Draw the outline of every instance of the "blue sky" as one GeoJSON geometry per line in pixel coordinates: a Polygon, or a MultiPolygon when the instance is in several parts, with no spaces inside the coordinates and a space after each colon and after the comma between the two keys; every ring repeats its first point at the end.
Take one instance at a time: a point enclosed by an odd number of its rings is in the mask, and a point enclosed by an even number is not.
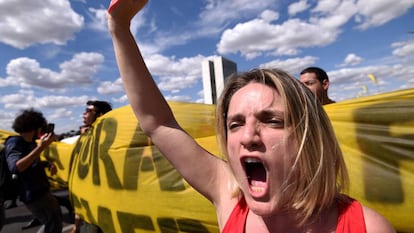
{"type": "MultiPolygon", "coordinates": [[[[284,69],[298,77],[300,70],[308,66],[320,66],[326,70],[331,80],[329,94],[332,99],[339,101],[385,92],[414,87],[414,0],[305,0],[291,1],[269,0],[209,0],[187,1],[178,0],[160,1],[149,0],[147,6],[135,17],[131,27],[139,42],[148,66],[166,98],[170,100],[193,102],[202,102],[201,62],[214,56],[223,56],[237,63],[239,72],[259,67],[276,67],[284,69]],[[379,82],[375,85],[368,77],[371,72],[379,82]]],[[[112,42],[106,27],[106,9],[110,1],[87,0],[0,0],[0,117],[1,129],[10,130],[14,118],[21,109],[32,107],[42,111],[48,120],[56,123],[56,132],[60,133],[79,128],[82,123],[82,114],[87,100],[92,99],[108,100],[115,109],[128,104],[120,79],[113,51],[112,42]]]]}

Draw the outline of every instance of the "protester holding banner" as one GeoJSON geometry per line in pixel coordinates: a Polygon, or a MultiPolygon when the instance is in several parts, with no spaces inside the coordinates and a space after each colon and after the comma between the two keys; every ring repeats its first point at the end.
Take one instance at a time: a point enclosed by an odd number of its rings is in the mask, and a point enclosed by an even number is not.
{"type": "Polygon", "coordinates": [[[96,120],[99,117],[112,110],[112,107],[110,103],[105,101],[93,100],[89,100],[86,104],[87,106],[83,114],[83,123],[85,124],[80,127],[81,134],[84,134],[92,125],[96,120]]]}
{"type": "Polygon", "coordinates": [[[62,229],[62,215],[60,207],[56,198],[51,194],[49,181],[45,172],[46,167],[50,171],[53,176],[58,170],[52,162],[39,160],[41,152],[49,146],[55,139],[53,132],[44,133],[40,138],[38,144],[36,141],[47,123],[42,113],[31,109],[21,111],[21,113],[15,119],[12,128],[20,135],[11,137],[5,142],[5,153],[9,169],[11,173],[17,175],[19,190],[19,195],[20,199],[31,212],[34,218],[38,220],[45,225],[45,233],[61,233],[62,229]]]}
{"type": "Polygon", "coordinates": [[[327,73],[322,69],[318,67],[310,67],[306,68],[300,72],[300,80],[304,85],[308,87],[319,100],[324,105],[334,103],[336,102],[334,101],[328,97],[328,90],[330,82],[327,73]]]}
{"type": "MultiPolygon", "coordinates": [[[[83,114],[83,123],[85,124],[80,127],[80,131],[81,135],[85,134],[91,129],[92,125],[96,120],[99,117],[112,110],[112,106],[109,102],[96,100],[89,100],[86,104],[86,108],[83,114]]],[[[72,229],[71,233],[77,233],[81,232],[82,223],[83,221],[81,217],[77,214],[75,214],[74,226],[72,229]]],[[[85,222],[84,226],[86,233],[102,233],[102,230],[98,226],[85,222]]]]}
{"type": "Polygon", "coordinates": [[[259,69],[237,75],[228,81],[221,97],[216,111],[218,134],[226,161],[216,157],[197,144],[195,140],[181,128],[149,72],[129,28],[131,19],[145,4],[147,0],[113,0],[108,11],[108,26],[112,36],[117,60],[124,87],[131,105],[142,129],[163,154],[192,186],[214,204],[221,232],[384,232],[395,232],[389,222],[375,211],[360,205],[358,201],[340,193],[347,183],[347,173],[342,155],[329,120],[321,105],[310,91],[295,78],[281,70],[259,69]]]}

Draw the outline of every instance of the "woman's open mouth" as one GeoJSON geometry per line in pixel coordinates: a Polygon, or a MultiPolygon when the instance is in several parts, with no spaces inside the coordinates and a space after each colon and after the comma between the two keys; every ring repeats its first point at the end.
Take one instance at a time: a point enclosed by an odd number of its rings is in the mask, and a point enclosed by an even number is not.
{"type": "Polygon", "coordinates": [[[261,160],[255,158],[249,157],[248,157],[244,159],[244,163],[245,171],[247,176],[249,187],[250,192],[252,196],[260,196],[264,194],[266,192],[267,188],[267,174],[265,169],[261,160]]]}

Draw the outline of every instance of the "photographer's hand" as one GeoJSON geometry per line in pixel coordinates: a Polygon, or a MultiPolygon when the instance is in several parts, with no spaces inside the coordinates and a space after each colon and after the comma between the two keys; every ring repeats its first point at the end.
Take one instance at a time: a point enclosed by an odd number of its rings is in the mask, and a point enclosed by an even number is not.
{"type": "Polygon", "coordinates": [[[27,155],[17,161],[16,164],[17,168],[19,172],[22,172],[32,165],[39,157],[43,150],[51,144],[55,139],[55,135],[52,133],[47,133],[43,135],[40,138],[37,146],[27,155]]]}
{"type": "Polygon", "coordinates": [[[43,149],[44,149],[50,145],[54,140],[55,142],[55,137],[54,133],[47,133],[42,135],[39,141],[39,146],[43,149]]]}

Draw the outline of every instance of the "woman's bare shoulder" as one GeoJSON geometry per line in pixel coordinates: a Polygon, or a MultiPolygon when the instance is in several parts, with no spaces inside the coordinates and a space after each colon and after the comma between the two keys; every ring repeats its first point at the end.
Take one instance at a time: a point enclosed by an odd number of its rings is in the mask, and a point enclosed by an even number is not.
{"type": "Polygon", "coordinates": [[[374,210],[364,206],[363,205],[363,209],[364,217],[366,225],[367,233],[395,233],[396,231],[388,220],[380,214],[374,210]]]}

